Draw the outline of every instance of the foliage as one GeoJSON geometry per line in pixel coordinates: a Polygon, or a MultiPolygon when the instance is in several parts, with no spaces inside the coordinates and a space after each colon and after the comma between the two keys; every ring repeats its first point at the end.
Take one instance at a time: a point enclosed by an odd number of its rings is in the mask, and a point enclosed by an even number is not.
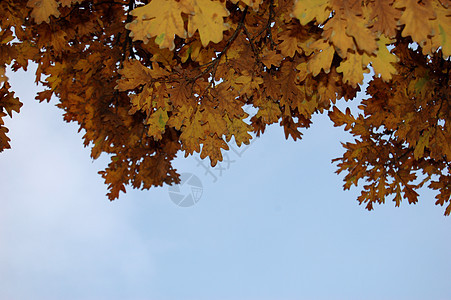
{"type": "Polygon", "coordinates": [[[238,146],[250,143],[251,133],[262,134],[268,124],[279,123],[284,129],[286,138],[301,139],[300,129],[310,127],[312,114],[327,112],[336,126],[344,125],[356,138],[354,142],[344,144],[345,154],[338,161],[338,172],[345,172],[345,190],[365,179],[362,193],[358,200],[371,210],[374,203],[384,203],[387,196],[393,195],[397,207],[404,196],[411,203],[417,203],[417,189],[425,184],[438,191],[436,204],[447,205],[445,214],[450,215],[451,173],[451,107],[449,85],[451,42],[450,0],[370,0],[356,1],[334,0],[82,0],[1,0],[0,8],[0,151],[10,147],[2,117],[19,111],[21,104],[10,89],[5,72],[7,64],[14,70],[26,69],[29,61],[37,62],[36,81],[47,88],[35,97],[40,101],[49,101],[54,94],[59,100],[58,106],[64,110],[64,120],[77,122],[84,131],[84,146],[91,145],[94,160],[102,153],[111,154],[111,162],[101,174],[109,188],[109,199],[115,199],[127,184],[142,189],[179,182],[179,176],[170,163],[181,149],[186,156],[199,151],[202,158],[210,157],[212,167],[222,159],[221,151],[229,149],[227,144],[233,136],[238,146]],[[360,114],[353,116],[348,108],[344,113],[335,106],[336,101],[352,100],[370,67],[375,71],[366,92],[369,98],[362,101],[360,114]],[[259,111],[247,123],[243,105],[251,105],[259,111]]]}

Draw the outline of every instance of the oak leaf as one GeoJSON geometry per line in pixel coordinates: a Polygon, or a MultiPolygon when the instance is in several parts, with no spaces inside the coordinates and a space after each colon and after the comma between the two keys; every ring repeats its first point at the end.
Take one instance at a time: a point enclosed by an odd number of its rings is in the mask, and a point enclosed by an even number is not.
{"type": "Polygon", "coordinates": [[[60,13],[58,9],[58,2],[55,0],[29,0],[27,3],[27,7],[33,8],[32,9],[31,15],[37,24],[41,24],[43,22],[49,23],[50,21],[50,16],[59,17],[60,13]]]}
{"type": "Polygon", "coordinates": [[[393,0],[376,0],[369,3],[371,8],[371,12],[370,19],[373,21],[371,30],[381,33],[385,34],[387,37],[392,38],[396,36],[397,22],[401,16],[401,11],[397,9],[393,6],[393,0]]]}
{"type": "Polygon", "coordinates": [[[402,36],[405,37],[410,35],[414,41],[422,45],[425,43],[429,36],[433,34],[433,29],[429,20],[431,19],[435,19],[436,15],[434,11],[430,1],[423,1],[420,3],[416,0],[399,0],[394,3],[397,8],[403,8],[405,9],[399,21],[399,22],[405,26],[402,32],[402,36]]]}
{"type": "Polygon", "coordinates": [[[226,140],[228,143],[233,135],[235,142],[239,148],[242,144],[244,144],[248,145],[249,144],[252,137],[248,132],[252,132],[252,126],[249,125],[243,121],[244,117],[244,115],[241,119],[235,118],[230,119],[227,114],[225,117],[227,128],[226,140]]]}
{"type": "Polygon", "coordinates": [[[8,77],[6,75],[6,70],[4,66],[0,66],[0,84],[7,81],[8,79],[8,77]]]}
{"type": "Polygon", "coordinates": [[[369,73],[369,71],[366,67],[366,65],[364,61],[363,56],[356,52],[353,53],[349,52],[346,59],[340,63],[339,67],[336,69],[338,73],[343,73],[343,81],[350,84],[353,87],[355,87],[363,81],[363,73],[369,73]]]}
{"type": "Polygon", "coordinates": [[[194,152],[200,152],[200,147],[201,139],[205,137],[205,130],[201,123],[201,113],[198,111],[191,115],[191,120],[187,120],[187,122],[184,122],[181,135],[180,134],[180,139],[182,143],[182,148],[185,152],[185,157],[194,152]]]}
{"type": "Polygon", "coordinates": [[[168,112],[161,108],[159,108],[151,114],[148,118],[146,122],[147,125],[149,126],[148,131],[148,135],[153,137],[154,139],[159,140],[162,138],[162,134],[164,133],[166,124],[169,118],[167,113],[168,112]]]}
{"type": "Polygon", "coordinates": [[[364,51],[369,54],[373,54],[377,51],[378,47],[376,40],[376,36],[367,28],[366,21],[364,18],[349,14],[346,20],[347,22],[346,30],[346,34],[353,37],[355,41],[358,48],[364,51]]]}
{"type": "Polygon", "coordinates": [[[443,56],[447,57],[451,56],[451,14],[449,11],[449,7],[447,8],[445,7],[437,1],[432,2],[437,18],[429,21],[432,27],[434,35],[429,38],[423,46],[423,53],[427,54],[431,54],[441,47],[443,56]]]}
{"type": "Polygon", "coordinates": [[[184,4],[188,1],[182,1],[178,2],[173,0],[152,0],[149,4],[139,7],[130,12],[130,14],[138,18],[132,22],[127,24],[125,27],[131,31],[130,35],[135,40],[143,40],[146,44],[150,38],[155,37],[155,43],[159,45],[162,48],[168,48],[172,51],[175,47],[174,41],[175,35],[184,38],[188,35],[184,27],[184,22],[181,13],[191,13],[184,4]]]}
{"type": "Polygon", "coordinates": [[[229,16],[229,11],[225,8],[224,4],[218,1],[208,0],[193,0],[194,4],[194,12],[189,15],[188,30],[189,36],[193,36],[197,29],[198,30],[202,44],[205,48],[209,43],[209,42],[218,43],[223,39],[223,31],[228,30],[229,26],[224,22],[223,18],[229,16]]]}
{"type": "Polygon", "coordinates": [[[309,60],[307,65],[309,72],[311,72],[313,76],[317,76],[321,71],[323,69],[325,73],[329,73],[332,61],[335,51],[334,47],[326,41],[321,39],[311,44],[311,48],[315,49],[315,52],[309,60]]]}
{"type": "Polygon", "coordinates": [[[218,137],[216,134],[212,136],[208,135],[202,141],[202,150],[200,154],[201,159],[203,159],[207,157],[208,156],[209,157],[211,162],[211,166],[214,167],[217,163],[218,161],[222,161],[223,159],[221,151],[221,149],[228,150],[229,150],[229,146],[227,144],[223,139],[224,138],[218,137]]]}
{"type": "Polygon", "coordinates": [[[0,90],[0,111],[1,113],[4,109],[11,118],[14,110],[17,113],[19,113],[21,108],[23,104],[21,103],[17,97],[14,97],[14,92],[9,90],[11,87],[8,82],[5,82],[0,90]]]}
{"type": "Polygon", "coordinates": [[[280,118],[282,113],[280,109],[279,105],[270,100],[266,100],[261,106],[260,105],[258,111],[255,117],[257,118],[261,118],[264,123],[269,124],[277,123],[280,118]]]}
{"type": "Polygon", "coordinates": [[[314,20],[318,23],[321,24],[326,21],[329,17],[331,12],[331,6],[329,0],[297,0],[294,7],[293,14],[300,22],[303,26],[314,20]]]}
{"type": "Polygon", "coordinates": [[[264,65],[268,68],[271,68],[271,66],[279,67],[281,62],[282,61],[284,57],[280,54],[278,53],[274,50],[270,50],[266,48],[265,48],[263,52],[261,60],[264,65]]]}
{"type": "Polygon", "coordinates": [[[325,24],[323,34],[324,39],[328,40],[333,44],[338,55],[343,58],[346,58],[349,50],[355,50],[356,48],[353,38],[349,36],[346,32],[347,22],[343,19],[338,16],[332,18],[325,24]]]}
{"type": "Polygon", "coordinates": [[[371,64],[374,69],[375,73],[380,74],[384,81],[389,81],[392,77],[392,75],[397,74],[396,68],[394,67],[394,63],[398,62],[398,58],[388,50],[386,45],[390,44],[392,42],[388,38],[383,35],[381,35],[378,41],[378,51],[374,55],[370,55],[364,54],[363,57],[363,64],[366,65],[371,62],[371,64]]]}

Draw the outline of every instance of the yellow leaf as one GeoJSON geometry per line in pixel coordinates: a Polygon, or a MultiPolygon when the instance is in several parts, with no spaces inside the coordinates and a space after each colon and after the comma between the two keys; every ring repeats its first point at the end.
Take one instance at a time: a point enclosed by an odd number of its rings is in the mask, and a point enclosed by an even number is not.
{"type": "Polygon", "coordinates": [[[211,106],[205,106],[205,108],[202,112],[201,117],[202,124],[207,124],[204,126],[208,126],[207,132],[211,135],[215,133],[219,136],[221,136],[227,132],[227,126],[226,122],[222,117],[222,113],[218,110],[214,108],[211,106]]]}
{"type": "Polygon", "coordinates": [[[415,147],[414,154],[414,158],[416,159],[423,158],[424,148],[429,146],[430,132],[431,131],[425,131],[420,137],[415,147]]]}
{"type": "Polygon", "coordinates": [[[433,4],[434,10],[437,16],[437,18],[433,20],[429,20],[433,28],[434,35],[429,39],[423,47],[423,54],[431,54],[441,47],[443,54],[444,58],[451,56],[451,14],[449,9],[442,6],[438,1],[434,1],[433,4]]]}
{"type": "Polygon", "coordinates": [[[137,111],[150,112],[152,107],[152,98],[154,90],[151,87],[145,86],[142,91],[139,94],[130,96],[132,108],[129,110],[129,114],[135,114],[137,111]]]}
{"type": "Polygon", "coordinates": [[[338,55],[343,58],[347,58],[348,50],[355,50],[355,44],[352,37],[346,34],[346,30],[347,22],[341,18],[336,16],[329,20],[324,27],[323,37],[328,40],[333,44],[338,55]]]}
{"type": "Polygon", "coordinates": [[[432,35],[433,29],[429,20],[436,18],[432,5],[429,1],[423,1],[420,3],[416,0],[399,0],[394,3],[397,8],[406,8],[402,15],[399,21],[402,25],[404,24],[405,26],[402,32],[402,36],[405,37],[410,35],[414,41],[422,45],[427,40],[429,35],[432,35]]]}
{"type": "Polygon", "coordinates": [[[371,64],[376,74],[380,74],[382,79],[385,81],[389,81],[392,77],[392,75],[397,73],[396,69],[393,64],[397,62],[398,58],[394,54],[390,53],[386,45],[391,43],[389,39],[382,34],[379,41],[377,42],[379,50],[377,51],[376,55],[367,55],[366,52],[363,56],[364,66],[371,62],[371,64]]]}
{"type": "Polygon", "coordinates": [[[309,72],[311,72],[313,76],[317,76],[321,71],[322,68],[326,74],[329,73],[332,61],[335,51],[333,46],[329,44],[330,43],[321,39],[312,44],[310,47],[316,50],[312,57],[308,61],[307,65],[309,72]]]}
{"type": "Polygon", "coordinates": [[[396,35],[397,22],[401,15],[401,11],[395,8],[394,8],[392,4],[393,0],[378,0],[370,2],[371,11],[370,20],[374,20],[372,30],[378,33],[383,33],[390,38],[394,38],[396,35]]]}
{"type": "Polygon", "coordinates": [[[255,117],[257,118],[261,118],[264,123],[269,124],[275,123],[279,121],[279,117],[280,118],[282,113],[281,112],[279,105],[270,100],[266,100],[263,105],[259,106],[259,109],[255,117]]]}
{"type": "Polygon", "coordinates": [[[202,44],[205,48],[209,43],[209,42],[218,43],[223,39],[223,31],[229,29],[223,18],[229,16],[229,11],[225,8],[225,4],[218,1],[204,0],[193,0],[194,6],[194,13],[189,15],[188,32],[191,37],[198,30],[202,44]]]}
{"type": "Polygon", "coordinates": [[[144,66],[137,60],[131,60],[129,61],[125,61],[122,69],[119,70],[119,74],[123,75],[121,79],[117,80],[117,84],[116,89],[123,91],[130,90],[147,83],[151,80],[150,70],[144,66]]]}
{"type": "Polygon", "coordinates": [[[303,82],[306,78],[308,74],[309,73],[307,64],[306,62],[302,62],[296,66],[296,70],[298,70],[299,71],[296,76],[296,81],[299,83],[303,82]]]}
{"type": "Polygon", "coordinates": [[[346,34],[353,37],[359,49],[364,51],[369,54],[374,54],[378,47],[376,41],[376,37],[366,26],[366,20],[360,17],[354,15],[349,16],[347,19],[346,34]]]}
{"type": "Polygon", "coordinates": [[[173,127],[178,130],[179,130],[183,127],[182,126],[186,124],[189,119],[193,114],[193,108],[190,106],[185,105],[185,106],[178,107],[174,109],[173,113],[167,123],[167,125],[173,127]]]}
{"type": "Polygon", "coordinates": [[[343,73],[343,81],[350,84],[354,88],[363,81],[363,73],[370,73],[363,61],[363,56],[356,52],[354,53],[349,52],[347,58],[343,61],[342,61],[337,69],[337,73],[343,73]]]}
{"type": "Polygon", "coordinates": [[[185,157],[194,152],[200,152],[200,139],[206,137],[205,131],[201,123],[201,115],[198,110],[191,119],[186,122],[182,128],[182,132],[180,136],[180,140],[182,143],[182,148],[185,152],[185,157]]]}
{"type": "Polygon", "coordinates": [[[293,16],[299,20],[302,25],[305,25],[312,21],[316,19],[317,23],[321,24],[322,23],[327,20],[331,12],[331,6],[328,0],[297,0],[295,4],[293,12],[293,16]]]}
{"type": "Polygon", "coordinates": [[[202,151],[200,155],[201,159],[203,159],[209,156],[211,162],[211,166],[214,167],[217,163],[218,161],[222,161],[223,157],[222,156],[221,149],[229,150],[229,148],[225,141],[224,142],[223,138],[219,137],[216,134],[212,136],[208,135],[206,137],[202,142],[203,146],[202,147],[202,151]]]}
{"type": "Polygon", "coordinates": [[[161,108],[159,108],[159,109],[152,113],[148,118],[146,122],[146,123],[149,127],[148,128],[148,135],[153,137],[156,140],[160,140],[162,137],[163,132],[164,134],[166,124],[169,118],[168,117],[167,111],[166,111],[161,108]]]}
{"type": "Polygon", "coordinates": [[[37,24],[42,24],[40,23],[45,22],[49,23],[50,21],[50,16],[60,17],[60,13],[58,9],[58,4],[56,0],[29,0],[27,3],[27,7],[33,8],[32,9],[31,15],[37,24]]]}
{"type": "Polygon", "coordinates": [[[252,131],[252,126],[251,126],[247,124],[243,121],[244,115],[241,119],[233,117],[231,120],[226,114],[225,119],[227,126],[228,134],[226,135],[226,139],[228,143],[233,135],[236,143],[239,148],[243,142],[245,144],[248,145],[253,137],[248,133],[252,131]]]}
{"type": "Polygon", "coordinates": [[[186,31],[184,28],[184,22],[181,13],[189,13],[190,6],[186,6],[186,1],[179,2],[172,0],[152,0],[149,4],[136,8],[130,14],[138,18],[132,22],[127,24],[125,27],[131,31],[130,36],[135,40],[143,40],[146,44],[150,38],[155,37],[155,43],[159,45],[162,48],[168,48],[172,51],[175,47],[174,41],[175,35],[184,38],[186,37],[186,31]]]}
{"type": "Polygon", "coordinates": [[[251,75],[244,72],[244,75],[237,77],[232,85],[232,86],[238,90],[240,94],[248,94],[250,97],[254,92],[254,91],[259,89],[260,85],[264,83],[263,79],[259,77],[254,77],[251,75]]]}
{"type": "Polygon", "coordinates": [[[183,63],[187,61],[189,57],[193,61],[197,61],[199,55],[202,48],[200,41],[196,40],[195,41],[189,44],[187,44],[180,50],[179,55],[180,58],[183,63]]]}

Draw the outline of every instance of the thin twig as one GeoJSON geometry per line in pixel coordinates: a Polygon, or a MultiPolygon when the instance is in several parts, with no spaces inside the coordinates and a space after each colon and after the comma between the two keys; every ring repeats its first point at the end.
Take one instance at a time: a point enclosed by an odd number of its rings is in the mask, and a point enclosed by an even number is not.
{"type": "Polygon", "coordinates": [[[220,60],[222,57],[228,50],[237,37],[241,29],[243,28],[246,15],[248,10],[248,6],[247,5],[244,11],[243,10],[243,15],[235,31],[227,42],[224,48],[210,64],[206,69],[197,75],[193,78],[188,81],[193,82],[194,82],[201,77],[205,75],[211,71],[212,81],[213,87],[214,85],[214,79],[218,64],[219,64],[220,60]]]}

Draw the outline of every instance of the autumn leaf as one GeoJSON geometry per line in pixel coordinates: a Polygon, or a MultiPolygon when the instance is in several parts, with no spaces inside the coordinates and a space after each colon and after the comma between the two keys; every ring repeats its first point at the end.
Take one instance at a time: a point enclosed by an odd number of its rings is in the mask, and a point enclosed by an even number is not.
{"type": "Polygon", "coordinates": [[[323,69],[325,73],[329,73],[333,57],[335,52],[334,47],[327,42],[323,40],[319,40],[311,44],[311,48],[315,49],[315,53],[309,60],[307,65],[309,72],[311,72],[313,76],[317,76],[321,71],[323,69]]]}
{"type": "Polygon", "coordinates": [[[356,52],[352,53],[350,52],[345,60],[341,62],[339,67],[336,69],[338,73],[343,73],[343,80],[348,83],[352,86],[355,87],[363,81],[363,73],[369,73],[369,71],[366,67],[366,65],[363,60],[363,56],[356,52]]]}
{"type": "Polygon", "coordinates": [[[296,52],[301,53],[303,52],[302,49],[299,44],[298,38],[290,32],[283,32],[280,36],[279,38],[281,42],[277,45],[277,49],[281,52],[282,55],[292,57],[294,56],[296,52]]]}
{"type": "Polygon", "coordinates": [[[347,23],[345,19],[342,19],[336,16],[329,20],[324,27],[323,37],[327,40],[333,44],[338,55],[343,58],[347,58],[348,50],[355,50],[356,46],[352,38],[346,32],[347,23]]]}
{"type": "Polygon", "coordinates": [[[371,62],[371,64],[376,74],[380,74],[382,79],[385,81],[389,81],[393,75],[397,73],[396,69],[393,64],[399,60],[396,56],[389,51],[386,45],[388,45],[392,42],[386,37],[381,35],[377,43],[378,45],[378,50],[375,55],[371,55],[369,56],[365,54],[363,56],[363,64],[366,65],[371,62]]]}
{"type": "Polygon", "coordinates": [[[121,80],[117,80],[116,88],[123,91],[133,89],[139,86],[147,83],[151,81],[151,74],[150,76],[151,71],[143,66],[140,62],[135,60],[125,62],[123,68],[119,72],[122,76],[121,80]]]}
{"type": "Polygon", "coordinates": [[[331,12],[331,6],[329,0],[297,0],[294,7],[293,14],[300,22],[303,25],[305,25],[313,20],[316,20],[316,22],[321,24],[326,21],[329,16],[331,12]]]}
{"type": "Polygon", "coordinates": [[[250,7],[255,11],[257,11],[258,10],[260,5],[263,1],[264,0],[232,0],[231,2],[236,4],[237,3],[241,1],[241,2],[250,7]]]}
{"type": "Polygon", "coordinates": [[[148,4],[134,9],[130,14],[138,18],[132,22],[127,24],[125,27],[131,31],[130,35],[135,40],[143,40],[146,44],[149,40],[149,38],[155,37],[155,43],[159,45],[162,48],[168,48],[172,51],[175,46],[174,41],[175,35],[184,38],[188,35],[184,27],[184,22],[181,13],[190,13],[191,7],[183,5],[179,2],[172,0],[153,0],[148,4]]]}
{"type": "Polygon", "coordinates": [[[415,147],[414,154],[414,158],[417,159],[423,157],[425,147],[428,147],[429,145],[430,134],[429,130],[421,135],[416,146],[415,147]]]}
{"type": "Polygon", "coordinates": [[[426,184],[437,193],[437,205],[446,205],[445,214],[451,213],[450,189],[451,139],[449,89],[451,15],[448,1],[386,0],[356,1],[332,0],[158,0],[140,1],[34,0],[23,1],[1,0],[0,8],[0,151],[10,147],[4,119],[20,111],[21,104],[10,87],[5,72],[26,69],[32,62],[36,67],[36,83],[43,88],[35,96],[41,102],[54,101],[63,112],[64,121],[77,123],[83,135],[83,145],[92,148],[91,155],[95,160],[105,152],[111,161],[101,174],[108,186],[108,199],[115,200],[127,185],[143,189],[180,182],[172,163],[180,150],[187,156],[200,151],[202,159],[209,157],[213,166],[219,161],[232,138],[242,147],[250,142],[252,134],[262,135],[268,125],[276,123],[283,127],[286,138],[301,139],[301,129],[310,127],[316,114],[328,113],[335,126],[341,126],[352,135],[352,140],[343,144],[343,154],[336,160],[338,173],[344,172],[344,189],[364,183],[357,201],[370,210],[392,196],[398,206],[405,197],[412,204],[417,202],[417,190],[426,184]],[[355,112],[338,110],[341,101],[360,101],[355,112]],[[247,122],[246,106],[253,106],[258,111],[247,122]],[[370,64],[375,74],[362,84],[370,64]],[[359,92],[366,94],[356,99],[359,92]]]}
{"type": "Polygon", "coordinates": [[[7,75],[6,77],[5,67],[1,66],[0,67],[0,83],[6,82],[8,79],[7,75]]]}
{"type": "Polygon", "coordinates": [[[252,126],[249,125],[244,122],[243,119],[239,119],[235,118],[230,119],[227,114],[225,118],[227,124],[227,128],[226,141],[228,142],[230,141],[232,136],[233,136],[238,147],[239,147],[243,144],[249,145],[247,144],[249,144],[252,137],[248,132],[252,132],[252,126]]]}
{"type": "Polygon", "coordinates": [[[146,123],[149,127],[148,128],[148,135],[153,137],[154,139],[159,140],[162,138],[162,134],[164,133],[166,124],[169,118],[167,113],[164,109],[160,108],[159,109],[152,113],[149,117],[146,123]]]}
{"type": "Polygon", "coordinates": [[[209,42],[218,43],[223,39],[223,31],[229,29],[223,18],[229,16],[229,11],[225,8],[224,4],[218,1],[206,0],[192,0],[195,2],[193,14],[189,14],[188,31],[190,37],[198,30],[202,44],[205,48],[209,43],[209,42]]]}
{"type": "Polygon", "coordinates": [[[270,124],[278,122],[281,116],[281,111],[279,105],[273,102],[274,101],[267,100],[269,101],[266,101],[260,106],[258,111],[255,117],[258,118],[262,119],[265,124],[270,124]]]}
{"type": "Polygon", "coordinates": [[[60,13],[58,9],[58,2],[55,0],[29,0],[27,3],[27,7],[33,8],[32,9],[31,15],[37,24],[41,24],[43,22],[49,23],[50,21],[50,16],[59,17],[60,13]]]}
{"type": "Polygon", "coordinates": [[[451,15],[449,12],[449,7],[445,8],[443,4],[441,4],[437,1],[432,2],[437,18],[429,21],[432,27],[434,35],[429,38],[423,46],[423,53],[431,54],[437,50],[437,49],[441,48],[444,57],[448,57],[451,56],[451,15]]]}
{"type": "Polygon", "coordinates": [[[7,115],[0,111],[0,153],[4,151],[3,150],[12,148],[11,147],[9,143],[10,141],[10,140],[6,134],[10,131],[4,126],[2,118],[7,115]]]}
{"type": "Polygon", "coordinates": [[[403,8],[405,9],[400,19],[399,20],[400,24],[404,24],[405,26],[402,32],[402,36],[405,37],[410,35],[414,41],[422,45],[424,44],[427,39],[429,35],[432,35],[433,29],[429,20],[431,19],[435,19],[436,15],[429,1],[423,1],[420,3],[415,0],[399,0],[394,3],[397,8],[403,8]]]}
{"type": "Polygon", "coordinates": [[[286,117],[281,120],[280,125],[283,126],[284,130],[285,138],[288,139],[291,135],[291,137],[295,142],[297,139],[301,139],[302,133],[298,131],[298,127],[295,121],[293,121],[293,119],[289,117],[286,117]]]}
{"type": "Polygon", "coordinates": [[[349,131],[352,127],[355,122],[355,118],[351,115],[351,112],[349,108],[346,108],[346,109],[345,113],[343,113],[335,106],[334,106],[332,111],[328,114],[330,119],[334,122],[334,126],[339,126],[346,125],[345,128],[346,131],[349,131]]]}
{"type": "Polygon", "coordinates": [[[59,3],[64,7],[68,7],[75,3],[82,3],[83,0],[59,0],[59,3]]]}
{"type": "Polygon", "coordinates": [[[347,19],[346,34],[354,38],[356,44],[359,49],[364,51],[368,54],[373,54],[377,52],[378,46],[376,42],[376,36],[368,29],[366,24],[366,20],[360,17],[353,15],[349,16],[347,19]]]}
{"type": "Polygon", "coordinates": [[[263,52],[261,60],[264,65],[268,68],[271,68],[271,66],[279,67],[281,62],[284,57],[280,54],[278,54],[275,50],[271,50],[265,49],[263,52]]]}
{"type": "Polygon", "coordinates": [[[265,83],[263,79],[258,77],[253,77],[252,75],[248,74],[245,73],[235,79],[236,89],[238,89],[242,94],[246,94],[251,95],[253,90],[258,89],[260,84],[261,84],[265,83]]]}
{"type": "Polygon", "coordinates": [[[201,114],[198,110],[192,118],[193,119],[185,123],[180,136],[180,139],[182,143],[182,148],[185,152],[185,157],[194,152],[200,152],[200,147],[201,139],[205,137],[205,131],[201,123],[201,114]]]}
{"type": "Polygon", "coordinates": [[[227,132],[227,121],[222,117],[222,113],[218,110],[208,106],[203,109],[203,110],[201,114],[201,123],[205,126],[203,127],[209,127],[204,129],[212,135],[216,134],[217,136],[221,136],[227,132]]]}
{"type": "Polygon", "coordinates": [[[21,103],[17,97],[14,97],[14,92],[10,91],[11,86],[10,86],[8,82],[6,82],[0,90],[0,111],[1,113],[4,109],[11,118],[13,110],[14,111],[19,114],[21,108],[23,104],[21,103]]]}
{"type": "Polygon", "coordinates": [[[212,136],[206,136],[206,137],[202,142],[202,150],[200,154],[201,159],[208,157],[210,158],[211,164],[212,167],[216,166],[217,162],[223,160],[221,149],[228,150],[229,150],[229,147],[223,139],[219,137],[216,134],[212,136]]]}
{"type": "Polygon", "coordinates": [[[370,18],[373,22],[372,25],[371,31],[372,30],[378,33],[383,33],[386,37],[392,38],[396,36],[397,22],[401,16],[401,11],[397,9],[393,6],[393,0],[378,0],[370,2],[371,11],[370,18]]]}

